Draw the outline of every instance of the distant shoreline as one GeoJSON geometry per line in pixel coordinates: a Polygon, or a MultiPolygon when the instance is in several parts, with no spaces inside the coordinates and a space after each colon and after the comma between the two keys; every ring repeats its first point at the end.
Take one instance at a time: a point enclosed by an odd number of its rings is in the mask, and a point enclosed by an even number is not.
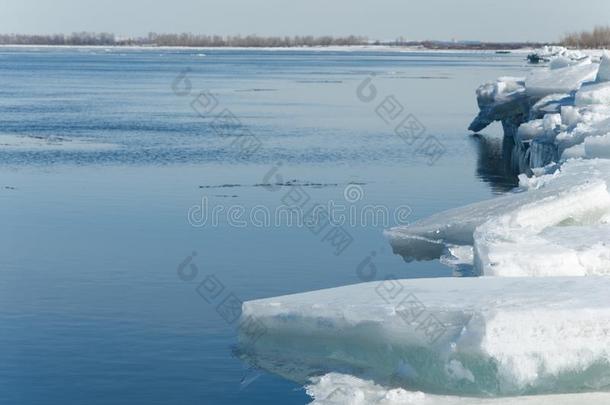
{"type": "Polygon", "coordinates": [[[116,50],[121,49],[126,50],[130,49],[137,50],[250,50],[254,51],[258,50],[263,51],[341,51],[402,52],[470,52],[493,53],[500,51],[505,51],[509,53],[523,53],[531,51],[538,47],[530,45],[519,48],[500,47],[496,48],[464,47],[436,47],[432,48],[421,46],[383,45],[341,45],[319,46],[264,47],[252,46],[248,47],[238,46],[165,46],[143,45],[54,45],[14,44],[0,44],[0,49],[15,48],[34,49],[39,48],[48,49],[101,49],[116,50]]]}
{"type": "Polygon", "coordinates": [[[364,47],[402,47],[428,49],[455,50],[512,50],[526,48],[537,48],[552,44],[543,42],[531,41],[500,41],[456,40],[409,40],[401,36],[393,40],[387,40],[371,39],[365,36],[350,35],[342,36],[333,36],[325,35],[319,36],[307,35],[285,36],[262,36],[254,34],[246,35],[213,35],[186,33],[160,33],[150,32],[147,36],[131,37],[123,37],[107,32],[89,32],[83,31],[70,34],[0,34],[0,45],[67,46],[102,46],[111,47],[116,46],[163,47],[222,48],[284,48],[351,47],[355,46],[364,47]]]}

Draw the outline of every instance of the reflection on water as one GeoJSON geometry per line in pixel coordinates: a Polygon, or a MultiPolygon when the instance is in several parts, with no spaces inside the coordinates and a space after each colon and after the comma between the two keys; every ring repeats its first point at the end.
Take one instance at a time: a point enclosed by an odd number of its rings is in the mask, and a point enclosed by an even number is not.
{"type": "MultiPolygon", "coordinates": [[[[471,252],[464,257],[466,247],[473,246],[472,231],[477,225],[475,217],[477,207],[470,207],[467,212],[474,215],[468,215],[462,220],[460,225],[445,222],[457,215],[465,216],[463,212],[457,213],[447,212],[438,216],[430,217],[410,225],[408,229],[409,236],[405,238],[392,238],[391,243],[393,253],[400,256],[408,263],[414,261],[420,262],[437,260],[453,269],[453,275],[459,277],[479,275],[475,270],[471,262],[471,252]],[[449,232],[452,236],[452,245],[448,245],[441,235],[445,232],[449,232]],[[462,228],[459,233],[457,228],[462,228]]],[[[494,194],[505,194],[518,186],[518,175],[520,171],[519,163],[525,154],[515,146],[513,140],[509,137],[475,134],[471,139],[476,147],[477,157],[476,174],[479,179],[489,184],[494,194]]]]}
{"type": "Polygon", "coordinates": [[[514,140],[510,137],[502,137],[487,135],[476,134],[471,136],[477,147],[477,169],[476,174],[478,178],[489,184],[493,192],[497,194],[506,193],[518,185],[518,169],[513,163],[514,140]]]}

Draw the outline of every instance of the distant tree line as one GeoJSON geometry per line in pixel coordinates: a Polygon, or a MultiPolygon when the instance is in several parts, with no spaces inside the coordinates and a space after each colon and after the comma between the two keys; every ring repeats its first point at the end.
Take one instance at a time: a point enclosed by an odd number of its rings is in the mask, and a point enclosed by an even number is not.
{"type": "Polygon", "coordinates": [[[44,35],[5,34],[0,34],[0,44],[5,45],[106,45],[106,46],[119,44],[114,34],[108,33],[99,33],[81,32],[79,33],[73,33],[69,35],[62,34],[44,35]]]}
{"type": "Polygon", "coordinates": [[[585,31],[569,33],[564,36],[561,41],[561,44],[567,47],[580,48],[605,48],[610,47],[610,26],[597,26],[591,31],[585,31]]]}
{"type": "Polygon", "coordinates": [[[149,33],[147,37],[129,38],[118,38],[112,33],[100,33],[80,32],[67,35],[63,34],[45,35],[0,34],[0,45],[89,45],[112,46],[134,45],[151,46],[175,46],[198,47],[287,47],[310,46],[329,46],[334,45],[339,46],[368,44],[368,38],[352,35],[343,37],[323,36],[286,36],[282,37],[276,36],[269,37],[254,35],[241,36],[199,35],[189,33],[175,34],[165,34],[149,33]]]}
{"type": "MultiPolygon", "coordinates": [[[[281,36],[237,35],[231,36],[209,35],[201,35],[189,33],[173,34],[169,33],[151,33],[143,37],[123,38],[110,33],[77,32],[70,34],[36,35],[12,34],[0,34],[0,45],[53,45],[86,46],[94,45],[101,46],[124,46],[128,45],[145,46],[161,46],[208,47],[300,47],[323,46],[376,45],[421,47],[429,49],[516,49],[526,47],[537,47],[543,45],[539,43],[509,42],[449,41],[409,41],[402,37],[387,41],[369,41],[366,37],[353,35],[340,37],[326,36],[281,36]]],[[[601,30],[608,35],[609,28],[596,28],[595,38],[599,38],[601,30]]],[[[588,37],[595,34],[581,33],[572,35],[588,37]]]]}
{"type": "Polygon", "coordinates": [[[368,39],[364,37],[358,36],[332,37],[334,36],[282,36],[270,36],[270,37],[254,35],[241,36],[197,35],[188,33],[176,34],[164,34],[150,33],[147,39],[147,43],[159,46],[181,46],[204,47],[287,47],[310,46],[330,46],[363,45],[368,43],[368,39]]]}

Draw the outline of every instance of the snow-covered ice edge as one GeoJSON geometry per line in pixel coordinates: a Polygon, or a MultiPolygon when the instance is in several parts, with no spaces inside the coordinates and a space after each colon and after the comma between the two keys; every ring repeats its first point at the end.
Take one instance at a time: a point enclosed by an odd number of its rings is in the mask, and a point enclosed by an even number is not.
{"type": "Polygon", "coordinates": [[[310,384],[306,385],[306,392],[314,399],[311,405],[343,405],[347,404],[354,405],[566,405],[605,404],[610,403],[610,393],[602,393],[561,394],[492,398],[446,396],[429,394],[419,391],[409,391],[402,388],[386,388],[371,381],[339,373],[329,373],[322,376],[313,378],[310,384]]]}
{"type": "Polygon", "coordinates": [[[392,280],[366,283],[246,302],[243,306],[243,317],[257,320],[266,333],[251,340],[247,334],[241,335],[243,349],[247,358],[262,367],[299,382],[305,382],[313,375],[336,371],[372,380],[386,387],[402,387],[442,395],[496,396],[579,392],[601,389],[607,385],[610,377],[610,308],[608,296],[610,277],[522,277],[470,277],[392,280]]]}

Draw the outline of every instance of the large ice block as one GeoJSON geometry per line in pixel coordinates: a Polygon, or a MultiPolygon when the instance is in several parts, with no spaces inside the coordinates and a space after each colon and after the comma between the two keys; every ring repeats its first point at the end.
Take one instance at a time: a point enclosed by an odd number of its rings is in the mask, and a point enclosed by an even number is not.
{"type": "Polygon", "coordinates": [[[607,389],[610,384],[610,277],[572,277],[522,278],[478,277],[472,278],[386,280],[247,302],[243,304],[243,319],[255,320],[263,332],[253,336],[246,333],[240,335],[242,351],[253,363],[301,383],[313,376],[336,371],[374,380],[386,386],[395,386],[437,394],[482,395],[506,395],[575,392],[607,389]]]}
{"type": "Polygon", "coordinates": [[[523,191],[446,211],[416,222],[411,225],[392,228],[386,232],[395,253],[400,254],[407,260],[430,260],[446,255],[457,246],[474,248],[473,263],[477,274],[509,276],[536,276],[610,274],[610,195],[608,191],[610,180],[610,160],[573,160],[567,162],[558,170],[531,178],[522,178],[523,191]]]}

